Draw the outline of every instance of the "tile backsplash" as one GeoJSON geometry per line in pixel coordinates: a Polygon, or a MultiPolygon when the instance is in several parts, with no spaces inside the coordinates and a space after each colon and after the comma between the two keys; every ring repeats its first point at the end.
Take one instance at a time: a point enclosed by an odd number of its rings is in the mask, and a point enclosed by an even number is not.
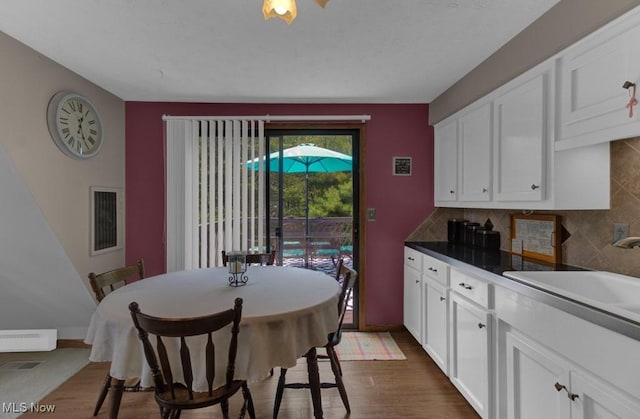
{"type": "MultiPolygon", "coordinates": [[[[603,270],[640,277],[640,248],[624,249],[612,246],[614,223],[621,223],[630,225],[629,235],[640,236],[640,137],[611,142],[611,210],[536,211],[537,214],[557,214],[561,216],[561,223],[570,236],[562,244],[562,263],[597,270],[603,270]]],[[[451,218],[463,218],[483,224],[489,218],[497,231],[501,232],[501,250],[510,251],[509,239],[511,215],[520,210],[437,208],[411,235],[408,240],[447,241],[447,220],[451,218]]]]}

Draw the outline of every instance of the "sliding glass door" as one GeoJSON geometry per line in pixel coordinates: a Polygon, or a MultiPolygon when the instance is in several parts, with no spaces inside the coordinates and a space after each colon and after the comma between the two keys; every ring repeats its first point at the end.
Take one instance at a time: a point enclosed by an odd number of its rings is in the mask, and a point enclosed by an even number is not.
{"type": "MultiPolygon", "coordinates": [[[[358,220],[359,196],[358,180],[359,166],[358,161],[359,129],[266,129],[266,135],[269,159],[267,163],[268,179],[267,206],[269,214],[267,222],[271,249],[276,250],[278,264],[322,271],[335,277],[337,263],[341,259],[348,266],[358,270],[358,220]]],[[[357,288],[345,319],[345,327],[357,325],[357,288]]]]}

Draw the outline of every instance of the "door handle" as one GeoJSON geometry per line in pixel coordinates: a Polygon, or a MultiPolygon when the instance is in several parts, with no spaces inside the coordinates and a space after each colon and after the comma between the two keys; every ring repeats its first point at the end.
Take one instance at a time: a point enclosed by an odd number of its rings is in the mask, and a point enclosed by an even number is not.
{"type": "Polygon", "coordinates": [[[573,401],[574,401],[580,397],[578,396],[580,395],[569,392],[565,385],[559,384],[561,383],[556,382],[554,385],[554,386],[558,392],[565,390],[567,393],[569,399],[573,401]]]}

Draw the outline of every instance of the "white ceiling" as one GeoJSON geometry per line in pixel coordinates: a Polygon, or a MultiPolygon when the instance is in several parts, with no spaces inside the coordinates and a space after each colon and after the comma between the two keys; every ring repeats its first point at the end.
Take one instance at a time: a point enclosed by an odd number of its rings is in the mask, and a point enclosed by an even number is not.
{"type": "Polygon", "coordinates": [[[262,0],[2,0],[0,7],[0,30],[127,101],[261,102],[272,103],[429,103],[555,4],[559,0],[330,0],[324,10],[312,0],[297,0],[298,18],[290,25],[279,19],[263,20],[261,9],[262,0]]]}

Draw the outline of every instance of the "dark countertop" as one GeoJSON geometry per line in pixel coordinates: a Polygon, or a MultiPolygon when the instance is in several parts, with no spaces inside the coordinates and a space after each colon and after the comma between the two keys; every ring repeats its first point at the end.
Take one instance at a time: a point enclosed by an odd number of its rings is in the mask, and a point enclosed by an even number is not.
{"type": "Polygon", "coordinates": [[[506,271],[522,271],[587,270],[575,266],[559,264],[555,265],[524,258],[510,253],[497,250],[491,251],[486,251],[462,245],[454,245],[447,242],[407,241],[406,246],[442,261],[453,267],[464,270],[486,281],[503,287],[576,316],[583,319],[636,340],[640,341],[640,324],[632,320],[606,311],[532,285],[501,275],[506,271]]]}
{"type": "Polygon", "coordinates": [[[405,245],[418,251],[429,254],[429,251],[435,252],[442,256],[458,261],[466,263],[495,274],[500,275],[505,271],[513,270],[518,271],[552,271],[585,270],[585,269],[569,265],[559,264],[550,264],[533,260],[499,250],[484,250],[463,245],[444,242],[418,241],[405,242],[405,245]]]}

